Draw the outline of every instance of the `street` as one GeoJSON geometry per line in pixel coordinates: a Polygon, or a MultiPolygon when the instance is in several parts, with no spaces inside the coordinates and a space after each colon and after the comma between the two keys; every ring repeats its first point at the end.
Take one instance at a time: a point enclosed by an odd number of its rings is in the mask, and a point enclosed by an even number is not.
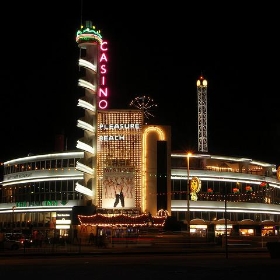
{"type": "Polygon", "coordinates": [[[235,253],[231,252],[228,257],[223,253],[191,253],[187,254],[153,253],[114,253],[113,252],[101,254],[73,255],[52,255],[40,256],[36,255],[20,256],[13,255],[0,257],[0,276],[12,278],[23,277],[28,277],[44,279],[69,279],[85,277],[91,277],[96,280],[113,278],[118,279],[126,279],[126,278],[138,280],[161,279],[206,279],[213,278],[220,279],[224,278],[229,279],[248,279],[248,277],[255,280],[273,277],[278,274],[280,259],[271,259],[267,252],[259,253],[235,253]]]}

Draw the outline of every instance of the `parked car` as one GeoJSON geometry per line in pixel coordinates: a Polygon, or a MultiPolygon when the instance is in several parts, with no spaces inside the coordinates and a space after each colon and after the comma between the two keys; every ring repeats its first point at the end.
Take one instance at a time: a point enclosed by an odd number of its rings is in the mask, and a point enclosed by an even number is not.
{"type": "Polygon", "coordinates": [[[22,247],[29,248],[33,245],[33,240],[30,238],[26,237],[22,237],[18,239],[19,242],[20,240],[20,242],[22,246],[22,247]]]}
{"type": "Polygon", "coordinates": [[[31,237],[21,233],[5,233],[5,238],[6,238],[11,241],[14,240],[19,241],[22,245],[22,247],[24,247],[28,248],[32,246],[33,242],[33,239],[32,241],[31,237]]]}
{"type": "Polygon", "coordinates": [[[19,240],[11,240],[7,238],[4,238],[3,243],[2,241],[3,245],[3,248],[6,249],[12,250],[16,250],[20,249],[23,245],[22,244],[19,240]]]}

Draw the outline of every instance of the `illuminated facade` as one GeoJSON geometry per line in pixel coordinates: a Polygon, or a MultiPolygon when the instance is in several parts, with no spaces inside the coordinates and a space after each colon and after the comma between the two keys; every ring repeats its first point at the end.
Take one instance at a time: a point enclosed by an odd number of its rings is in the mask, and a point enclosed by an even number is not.
{"type": "MultiPolygon", "coordinates": [[[[106,80],[107,58],[107,43],[89,22],[77,32],[76,42],[81,51],[79,65],[82,75],[78,82],[79,87],[83,90],[83,95],[78,101],[78,107],[84,111],[84,116],[78,120],[77,125],[83,132],[83,137],[77,141],[77,151],[66,151],[59,153],[31,156],[10,160],[4,163],[4,179],[1,183],[0,200],[0,230],[27,230],[36,229],[52,235],[55,230],[59,231],[59,235],[67,236],[72,234],[72,230],[82,223],[86,226],[99,220],[93,215],[100,214],[117,219],[117,226],[130,226],[134,216],[145,215],[137,220],[140,225],[150,214],[155,217],[163,210],[185,224],[188,219],[186,215],[190,214],[190,230],[193,235],[204,236],[210,232],[216,235],[225,234],[225,219],[229,221],[226,228],[232,233],[242,235],[262,235],[269,231],[275,235],[279,234],[280,218],[280,169],[273,164],[255,161],[251,159],[217,156],[208,154],[207,131],[207,81],[201,77],[197,84],[199,109],[198,110],[198,150],[200,154],[194,154],[189,157],[189,168],[187,168],[187,152],[171,153],[171,127],[165,126],[143,124],[143,110],[107,109],[109,91],[106,80]],[[189,179],[191,188],[187,189],[189,179]],[[77,221],[77,216],[84,217],[77,221]],[[190,192],[189,200],[186,195],[190,192]]],[[[109,220],[102,217],[102,226],[109,220]]]]}
{"type": "Polygon", "coordinates": [[[109,111],[102,111],[98,112],[98,128],[97,132],[98,136],[97,157],[97,175],[98,179],[97,186],[97,207],[111,209],[131,209],[136,208],[141,209],[141,205],[142,173],[141,169],[142,165],[142,144],[143,122],[143,112],[139,110],[126,111],[128,110],[111,110],[109,111]]]}
{"type": "Polygon", "coordinates": [[[83,77],[79,79],[79,86],[84,90],[84,95],[78,102],[78,106],[84,110],[84,117],[78,120],[78,127],[84,130],[84,137],[77,142],[77,148],[84,152],[84,157],[77,162],[76,168],[83,173],[83,180],[77,182],[75,190],[85,195],[85,203],[91,203],[99,208],[110,210],[137,210],[139,214],[147,211],[155,213],[159,210],[157,205],[162,205],[165,209],[170,210],[170,204],[167,196],[162,197],[160,201],[155,197],[153,202],[147,198],[147,192],[156,190],[158,181],[146,175],[149,170],[156,170],[159,165],[165,174],[165,183],[161,178],[161,185],[165,192],[170,191],[169,175],[170,165],[169,157],[171,144],[170,135],[170,129],[166,127],[144,127],[144,110],[108,110],[109,91],[107,84],[108,43],[103,40],[100,32],[95,29],[91,22],[87,21],[77,33],[76,40],[81,51],[79,65],[82,70],[83,77]],[[159,164],[157,160],[157,149],[161,149],[160,155],[164,155],[161,162],[165,164],[159,164]],[[157,145],[158,141],[162,144],[157,145]]]}
{"type": "Polygon", "coordinates": [[[68,219],[66,225],[61,225],[60,217],[67,216],[72,217],[78,214],[75,207],[86,207],[112,215],[127,213],[138,215],[145,213],[156,215],[159,210],[165,209],[170,210],[169,196],[165,195],[160,197],[149,194],[156,192],[159,184],[163,193],[170,193],[170,162],[171,132],[169,126],[151,127],[143,125],[143,110],[108,110],[109,91],[107,84],[108,43],[104,41],[100,32],[92,25],[91,21],[86,21],[76,34],[76,41],[80,50],[79,65],[81,77],[78,81],[78,86],[83,92],[83,96],[78,99],[78,107],[84,111],[84,116],[77,121],[77,127],[83,130],[83,137],[77,141],[76,147],[80,152],[45,155],[41,155],[9,161],[4,164],[4,177],[1,200],[4,204],[2,213],[8,213],[0,217],[0,224],[5,228],[10,226],[24,229],[28,227],[46,231],[50,229],[65,230],[59,234],[68,235],[72,224],[68,219]],[[56,177],[55,175],[67,170],[75,177],[56,177]],[[165,175],[152,178],[147,175],[150,171],[163,173],[165,175]],[[48,219],[52,219],[52,223],[48,223],[48,219]],[[31,212],[30,216],[24,213],[31,212]],[[14,218],[9,217],[11,212],[14,218]],[[67,161],[68,156],[73,157],[67,161]],[[15,226],[14,221],[19,221],[15,226]],[[24,195],[20,195],[23,191],[24,195]]]}
{"type": "Polygon", "coordinates": [[[155,215],[162,209],[166,210],[170,214],[171,206],[170,202],[171,184],[171,157],[170,159],[171,151],[171,128],[168,126],[153,126],[145,125],[143,131],[142,174],[142,208],[144,212],[149,212],[155,215]]]}
{"type": "MultiPolygon", "coordinates": [[[[209,231],[216,235],[225,234],[225,218],[228,222],[227,226],[228,234],[237,236],[248,235],[254,235],[258,236],[267,234],[274,235],[279,235],[280,219],[280,176],[278,175],[280,168],[276,169],[276,165],[245,158],[241,158],[222,156],[207,154],[192,154],[189,159],[189,163],[190,193],[195,192],[190,197],[190,225],[192,234],[198,236],[205,236],[209,231]],[[192,183],[198,181],[200,185],[192,190],[192,183]]],[[[188,179],[187,164],[187,154],[181,153],[171,153],[171,179],[172,185],[171,212],[178,220],[187,222],[187,183],[188,179]]]]}
{"type": "MultiPolygon", "coordinates": [[[[135,176],[133,164],[129,157],[123,159],[117,154],[119,161],[101,154],[100,157],[106,159],[100,167],[102,179],[114,177],[121,170],[126,175],[118,177],[127,180],[134,177],[135,182],[131,186],[139,185],[140,190],[132,193],[133,201],[127,200],[130,204],[122,206],[121,200],[114,208],[115,198],[109,199],[105,197],[105,190],[104,181],[100,183],[100,205],[105,207],[94,209],[86,204],[85,194],[75,191],[75,183],[83,179],[83,174],[75,168],[75,164],[83,159],[84,153],[76,151],[24,157],[4,162],[4,179],[1,184],[0,199],[0,229],[6,231],[19,230],[23,231],[31,229],[43,231],[53,236],[53,230],[58,230],[62,236],[71,234],[71,229],[78,225],[75,215],[85,215],[81,222],[86,223],[97,220],[94,215],[97,211],[109,217],[112,212],[116,220],[118,215],[127,215],[127,220],[121,219],[124,223],[131,223],[131,217],[137,217],[141,213],[151,213],[155,218],[162,208],[179,221],[186,223],[187,217],[187,153],[169,153],[170,128],[162,126],[143,126],[141,129],[138,149],[143,151],[133,156],[142,163],[141,176],[135,176]],[[138,199],[143,211],[135,210],[138,199]],[[85,212],[76,211],[81,207],[85,212]]],[[[204,236],[211,232],[217,236],[225,232],[225,216],[228,221],[227,228],[230,234],[241,235],[278,235],[280,223],[280,168],[276,169],[275,165],[250,159],[229,157],[207,154],[194,154],[190,156],[190,170],[189,174],[191,181],[190,212],[191,234],[198,236],[204,236]]],[[[112,116],[117,113],[123,114],[124,112],[112,112],[112,116]]],[[[104,217],[100,220],[104,224],[104,217]]],[[[137,218],[138,223],[141,218],[137,218]]]]}
{"type": "MultiPolygon", "coordinates": [[[[61,236],[69,236],[77,226],[77,214],[87,214],[104,213],[109,216],[126,215],[142,222],[149,213],[153,214],[154,220],[158,220],[157,215],[162,209],[170,211],[170,192],[171,188],[170,179],[170,158],[171,132],[169,126],[154,126],[142,125],[144,113],[140,110],[106,110],[98,113],[98,134],[97,157],[98,164],[96,168],[96,172],[98,179],[98,187],[94,190],[97,204],[88,204],[89,194],[76,191],[77,183],[84,180],[84,174],[75,167],[85,159],[85,153],[78,151],[68,151],[50,154],[24,157],[4,162],[4,178],[1,184],[0,197],[0,230],[9,231],[23,231],[38,230],[44,232],[45,236],[54,236],[54,231],[61,236]],[[123,192],[123,201],[120,196],[116,199],[119,190],[123,192]],[[157,192],[163,193],[158,197],[157,192]]],[[[161,214],[160,223],[164,222],[161,214]]]]}
{"type": "Polygon", "coordinates": [[[75,169],[76,162],[84,156],[83,152],[72,152],[68,151],[59,153],[31,156],[11,160],[4,163],[4,179],[1,185],[0,198],[0,230],[9,232],[16,231],[27,231],[38,230],[43,231],[46,236],[54,236],[53,230],[59,230],[61,235],[68,235],[72,222],[72,213],[73,207],[83,205],[84,195],[75,191],[75,186],[76,182],[82,179],[83,175],[75,169]]]}

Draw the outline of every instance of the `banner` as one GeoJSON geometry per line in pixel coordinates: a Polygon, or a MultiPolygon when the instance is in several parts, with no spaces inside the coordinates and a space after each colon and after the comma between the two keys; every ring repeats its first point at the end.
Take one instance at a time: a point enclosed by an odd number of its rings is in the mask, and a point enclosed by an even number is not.
{"type": "Polygon", "coordinates": [[[113,208],[117,209],[128,208],[135,208],[135,188],[134,184],[135,180],[134,175],[134,168],[130,167],[117,167],[115,168],[105,168],[103,173],[102,190],[102,208],[113,208]]]}

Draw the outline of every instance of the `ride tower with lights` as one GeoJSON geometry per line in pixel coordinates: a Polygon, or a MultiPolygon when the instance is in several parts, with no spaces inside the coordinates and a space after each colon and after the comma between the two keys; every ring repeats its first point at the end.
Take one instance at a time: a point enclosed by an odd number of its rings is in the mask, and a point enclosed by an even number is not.
{"type": "Polygon", "coordinates": [[[207,129],[207,80],[201,75],[197,81],[197,92],[198,112],[198,152],[208,152],[208,148],[207,129]]]}

